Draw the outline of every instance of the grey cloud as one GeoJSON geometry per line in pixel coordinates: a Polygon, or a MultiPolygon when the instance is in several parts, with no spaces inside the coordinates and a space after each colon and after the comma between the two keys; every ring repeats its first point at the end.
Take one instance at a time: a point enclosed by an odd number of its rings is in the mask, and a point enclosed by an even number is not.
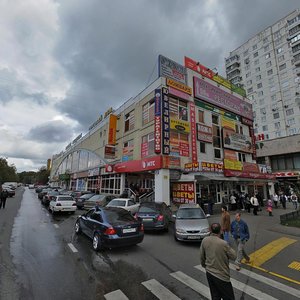
{"type": "Polygon", "coordinates": [[[33,128],[29,131],[27,138],[33,141],[39,142],[42,143],[59,143],[66,142],[66,143],[71,139],[73,134],[73,130],[63,122],[61,121],[50,121],[52,122],[47,122],[33,128]]]}

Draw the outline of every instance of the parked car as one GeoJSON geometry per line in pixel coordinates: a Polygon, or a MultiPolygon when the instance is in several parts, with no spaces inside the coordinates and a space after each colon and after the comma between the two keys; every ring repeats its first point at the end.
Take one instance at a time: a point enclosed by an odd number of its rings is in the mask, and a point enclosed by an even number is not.
{"type": "Polygon", "coordinates": [[[131,199],[123,198],[116,198],[112,200],[107,204],[107,207],[117,207],[125,209],[133,214],[134,214],[137,212],[140,205],[141,204],[137,203],[131,199]]]}
{"type": "Polygon", "coordinates": [[[45,188],[43,189],[42,190],[42,191],[38,193],[38,199],[42,200],[45,195],[49,192],[53,190],[50,188],[45,188]]]}
{"type": "Polygon", "coordinates": [[[37,187],[36,185],[35,191],[36,193],[40,193],[43,189],[48,188],[48,186],[42,185],[38,185],[37,187]]]}
{"type": "Polygon", "coordinates": [[[96,194],[84,202],[84,209],[89,209],[93,208],[97,205],[101,207],[103,207],[107,205],[112,199],[116,198],[116,196],[111,194],[96,194]]]}
{"type": "Polygon", "coordinates": [[[202,239],[210,234],[209,225],[207,217],[201,207],[197,204],[181,204],[178,209],[176,215],[174,215],[175,219],[175,229],[174,233],[175,240],[180,241],[198,241],[196,242],[202,241],[202,239]]]}
{"type": "Polygon", "coordinates": [[[9,187],[5,187],[2,189],[8,193],[8,197],[14,197],[15,195],[15,190],[9,187]]]}
{"type": "Polygon", "coordinates": [[[56,212],[70,212],[74,213],[76,210],[77,209],[75,199],[74,201],[73,197],[66,195],[58,195],[51,199],[51,200],[49,204],[49,209],[53,214],[56,212]]]}
{"type": "Polygon", "coordinates": [[[34,189],[35,185],[34,187],[34,184],[29,184],[28,188],[29,186],[29,189],[34,189]]]}
{"type": "Polygon", "coordinates": [[[143,202],[145,203],[141,203],[136,214],[135,215],[136,218],[141,218],[142,221],[144,226],[144,229],[155,230],[163,230],[168,231],[169,225],[169,223],[172,217],[172,213],[170,207],[167,206],[166,203],[162,202],[158,203],[159,202],[143,202]]]}
{"type": "Polygon", "coordinates": [[[88,193],[86,194],[85,194],[79,197],[77,200],[75,198],[76,204],[78,209],[82,209],[84,208],[84,204],[86,200],[90,199],[91,197],[95,195],[95,193],[88,193]]]}
{"type": "Polygon", "coordinates": [[[94,250],[98,251],[104,248],[111,248],[123,246],[135,245],[142,242],[144,237],[144,231],[142,222],[140,220],[136,220],[129,212],[123,209],[114,207],[102,207],[104,208],[92,209],[78,218],[75,224],[75,233],[80,235],[81,231],[93,240],[92,245],[94,250]]]}
{"type": "Polygon", "coordinates": [[[52,190],[50,191],[48,191],[46,195],[43,196],[42,203],[43,204],[46,206],[49,206],[50,201],[54,199],[55,199],[56,196],[59,195],[59,192],[54,190],[54,191],[52,190]]]}

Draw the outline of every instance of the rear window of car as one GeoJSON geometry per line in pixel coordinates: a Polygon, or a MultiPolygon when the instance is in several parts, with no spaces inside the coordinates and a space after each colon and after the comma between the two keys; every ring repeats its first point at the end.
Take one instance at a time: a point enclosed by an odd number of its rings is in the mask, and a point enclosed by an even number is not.
{"type": "Polygon", "coordinates": [[[140,206],[139,212],[144,213],[151,213],[159,211],[159,208],[158,208],[154,205],[150,206],[140,206]]]}
{"type": "Polygon", "coordinates": [[[206,218],[206,217],[202,209],[198,208],[182,208],[177,211],[177,218],[180,219],[199,219],[206,218]]]}
{"type": "Polygon", "coordinates": [[[58,197],[57,200],[60,201],[74,201],[72,197],[58,197]]]}
{"type": "Polygon", "coordinates": [[[104,199],[105,197],[105,195],[98,194],[100,195],[95,195],[93,196],[89,199],[87,200],[92,201],[100,201],[104,199]]]}
{"type": "Polygon", "coordinates": [[[125,207],[126,205],[126,201],[124,200],[120,200],[114,199],[116,200],[113,200],[109,202],[109,205],[114,206],[120,206],[125,207]]]}
{"type": "Polygon", "coordinates": [[[127,211],[122,209],[122,211],[117,211],[105,210],[104,213],[108,222],[111,223],[118,221],[133,221],[135,220],[131,213],[127,212],[127,211]]]}
{"type": "Polygon", "coordinates": [[[79,197],[82,199],[88,199],[92,197],[94,195],[92,194],[85,194],[79,197]]]}

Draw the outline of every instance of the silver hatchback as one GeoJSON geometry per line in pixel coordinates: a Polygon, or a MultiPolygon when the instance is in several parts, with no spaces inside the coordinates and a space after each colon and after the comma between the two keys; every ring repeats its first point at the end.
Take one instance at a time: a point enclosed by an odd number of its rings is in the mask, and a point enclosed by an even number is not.
{"type": "Polygon", "coordinates": [[[175,229],[174,234],[175,240],[179,241],[196,242],[202,241],[202,239],[210,234],[209,225],[207,217],[201,207],[197,204],[182,204],[179,208],[174,216],[175,220],[175,229]]]}

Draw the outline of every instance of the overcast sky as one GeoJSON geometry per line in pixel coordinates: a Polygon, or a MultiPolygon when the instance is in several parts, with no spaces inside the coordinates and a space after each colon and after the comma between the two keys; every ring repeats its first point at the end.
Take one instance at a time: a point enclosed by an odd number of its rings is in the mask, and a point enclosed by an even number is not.
{"type": "Polygon", "coordinates": [[[299,0],[188,0],[86,0],[0,0],[0,157],[7,157],[9,164],[15,164],[18,172],[31,170],[35,171],[46,164],[47,159],[63,150],[78,134],[87,132],[89,126],[110,107],[116,108],[132,96],[134,96],[158,76],[157,65],[158,55],[161,54],[183,64],[184,55],[190,57],[211,68],[217,67],[220,74],[224,76],[224,59],[233,50],[253,36],[300,6],[299,0]]]}

